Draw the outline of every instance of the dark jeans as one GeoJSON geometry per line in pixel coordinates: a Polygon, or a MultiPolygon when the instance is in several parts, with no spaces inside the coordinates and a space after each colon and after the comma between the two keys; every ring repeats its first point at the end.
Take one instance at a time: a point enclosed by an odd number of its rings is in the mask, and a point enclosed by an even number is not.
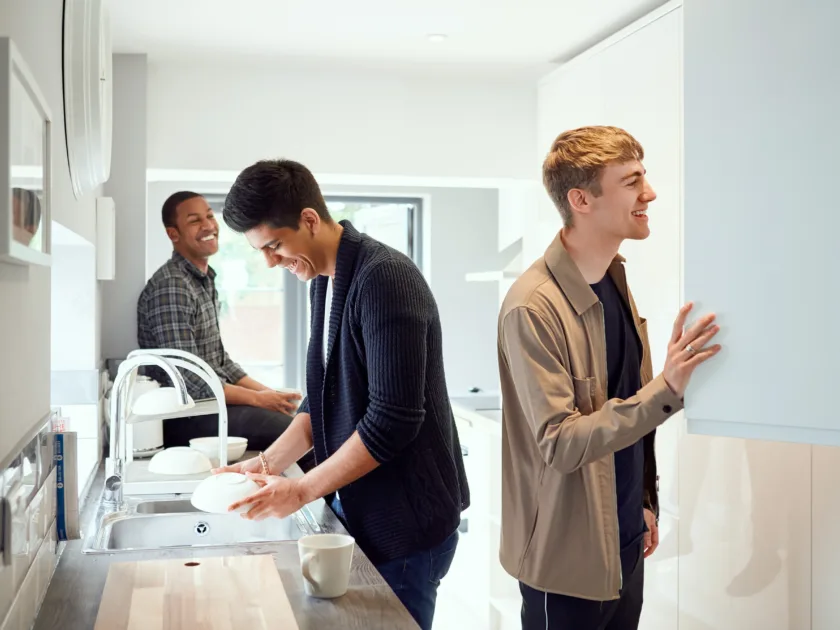
{"type": "MultiPolygon", "coordinates": [[[[451,567],[459,538],[457,529],[444,542],[429,550],[419,552],[375,565],[376,568],[417,623],[422,630],[431,630],[434,616],[438,586],[451,567]]],[[[341,521],[345,521],[340,502],[337,497],[331,504],[332,508],[341,521]]]]}
{"type": "MultiPolygon", "coordinates": [[[[236,405],[228,405],[228,435],[248,439],[248,450],[264,451],[288,428],[292,421],[291,417],[283,413],[250,406],[236,405]]],[[[218,436],[218,414],[164,420],[163,427],[164,445],[168,447],[181,446],[189,446],[189,440],[198,437],[218,436]]]]}
{"type": "Polygon", "coordinates": [[[622,564],[623,582],[620,599],[602,602],[542,592],[520,583],[520,588],[523,598],[521,617],[523,630],[637,630],[642,608],[644,584],[644,569],[643,544],[638,545],[622,552],[622,564]]]}

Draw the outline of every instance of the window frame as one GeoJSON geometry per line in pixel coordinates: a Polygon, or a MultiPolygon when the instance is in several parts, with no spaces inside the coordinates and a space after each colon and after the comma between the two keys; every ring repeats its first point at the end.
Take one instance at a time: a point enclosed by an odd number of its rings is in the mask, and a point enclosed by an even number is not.
{"type": "MultiPolygon", "coordinates": [[[[309,282],[300,282],[285,272],[283,286],[284,299],[283,318],[284,351],[283,362],[285,387],[299,390],[306,394],[306,359],[311,329],[310,328],[309,282]]],[[[391,194],[380,195],[371,193],[361,194],[348,194],[331,193],[323,195],[326,201],[359,204],[393,204],[408,205],[408,255],[419,268],[423,268],[423,219],[424,199],[413,195],[404,196],[391,194]]],[[[227,194],[215,192],[202,194],[218,216],[218,220],[223,221],[223,206],[227,194]]]]}

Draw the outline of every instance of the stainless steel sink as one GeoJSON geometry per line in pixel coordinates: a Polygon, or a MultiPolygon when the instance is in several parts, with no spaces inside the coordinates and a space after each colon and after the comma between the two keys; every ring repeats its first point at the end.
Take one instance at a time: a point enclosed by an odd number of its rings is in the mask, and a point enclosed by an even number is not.
{"type": "Polygon", "coordinates": [[[141,502],[136,505],[136,512],[139,514],[164,514],[203,513],[194,507],[188,499],[170,499],[168,500],[150,500],[141,502]]]}
{"type": "Polygon", "coordinates": [[[292,516],[282,519],[271,518],[261,521],[248,521],[235,514],[210,514],[196,510],[187,499],[180,496],[125,498],[125,509],[111,512],[101,507],[83,547],[83,553],[113,553],[146,550],[263,544],[284,541],[293,541],[320,530],[306,507],[292,516]]]}

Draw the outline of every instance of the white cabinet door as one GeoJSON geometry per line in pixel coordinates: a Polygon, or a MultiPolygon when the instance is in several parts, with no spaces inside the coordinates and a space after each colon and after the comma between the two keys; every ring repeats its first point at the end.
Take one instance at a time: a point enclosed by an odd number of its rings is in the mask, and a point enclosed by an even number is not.
{"type": "Polygon", "coordinates": [[[699,370],[686,397],[689,431],[714,435],[840,445],[840,418],[832,395],[838,382],[834,370],[840,351],[840,329],[832,317],[839,309],[836,244],[840,230],[840,204],[836,190],[840,158],[840,82],[838,78],[840,3],[816,0],[768,4],[763,0],[684,0],[685,172],[684,242],[685,296],[698,304],[698,312],[714,311],[718,314],[724,350],[713,364],[699,370]]]}

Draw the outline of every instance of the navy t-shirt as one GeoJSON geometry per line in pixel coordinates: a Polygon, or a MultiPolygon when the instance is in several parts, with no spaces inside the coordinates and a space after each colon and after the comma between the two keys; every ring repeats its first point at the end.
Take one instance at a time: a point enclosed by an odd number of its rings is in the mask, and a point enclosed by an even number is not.
{"type": "MultiPolygon", "coordinates": [[[[642,354],[642,347],[628,306],[611,277],[607,274],[599,283],[590,286],[599,298],[603,306],[606,342],[608,374],[608,398],[626,399],[636,394],[642,385],[640,373],[642,354]]],[[[643,479],[644,463],[643,439],[634,444],[614,453],[620,548],[624,550],[636,545],[642,538],[646,528],[643,515],[644,483],[643,479]]]]}

